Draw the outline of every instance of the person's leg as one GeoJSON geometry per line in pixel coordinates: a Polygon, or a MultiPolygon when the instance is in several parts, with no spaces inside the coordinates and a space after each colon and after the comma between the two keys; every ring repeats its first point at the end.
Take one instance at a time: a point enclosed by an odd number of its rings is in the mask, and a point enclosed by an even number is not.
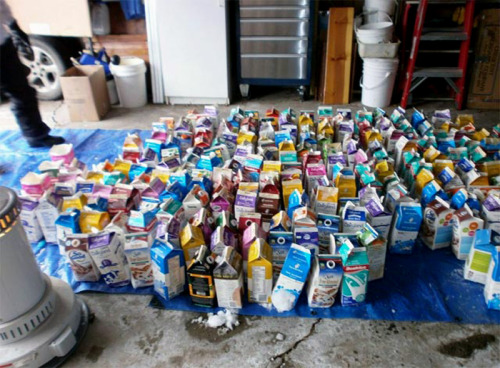
{"type": "Polygon", "coordinates": [[[35,90],[28,84],[26,77],[26,68],[20,61],[18,57],[17,52],[11,40],[9,39],[0,47],[0,86],[5,94],[9,97],[11,105],[11,109],[23,134],[28,140],[42,138],[48,135],[50,128],[43,122],[39,112],[38,103],[35,90]]]}

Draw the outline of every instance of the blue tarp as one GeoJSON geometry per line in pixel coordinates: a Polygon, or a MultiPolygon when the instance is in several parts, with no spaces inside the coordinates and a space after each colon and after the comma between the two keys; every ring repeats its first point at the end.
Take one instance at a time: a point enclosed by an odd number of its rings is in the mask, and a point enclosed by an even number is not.
{"type": "MultiPolygon", "coordinates": [[[[488,310],[485,305],[482,285],[464,280],[463,275],[463,262],[456,259],[449,248],[433,251],[419,245],[412,256],[387,255],[385,274],[383,279],[370,282],[368,287],[367,304],[359,307],[342,307],[338,302],[330,309],[314,309],[308,308],[304,293],[294,311],[281,314],[257,305],[247,304],[239,313],[247,315],[278,316],[287,317],[293,316],[321,318],[348,318],[475,323],[500,323],[500,311],[488,310]]],[[[2,131],[0,135],[0,167],[3,171],[0,178],[0,184],[19,189],[19,179],[29,171],[36,170],[40,162],[49,159],[48,150],[33,150],[22,139],[18,131],[2,131]]],[[[124,137],[132,131],[80,130],[54,130],[53,133],[62,135],[75,145],[76,156],[82,161],[90,165],[109,159],[113,159],[120,153],[124,137]]],[[[134,289],[130,287],[116,288],[109,288],[102,281],[98,283],[80,283],[74,281],[69,267],[61,261],[57,246],[41,242],[33,247],[37,259],[43,271],[50,275],[61,278],[70,283],[76,292],[91,291],[111,293],[124,293],[153,294],[152,288],[134,289]]],[[[189,296],[183,295],[167,302],[155,297],[150,305],[155,307],[179,310],[207,312],[213,310],[192,305],[189,296]]],[[[140,131],[141,138],[150,137],[151,131],[140,131]]]]}

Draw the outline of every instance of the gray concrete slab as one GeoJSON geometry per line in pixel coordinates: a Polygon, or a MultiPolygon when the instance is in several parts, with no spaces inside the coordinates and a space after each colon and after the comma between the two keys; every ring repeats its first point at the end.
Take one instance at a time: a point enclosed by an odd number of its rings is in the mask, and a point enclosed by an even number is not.
{"type": "MultiPolygon", "coordinates": [[[[219,336],[217,331],[190,322],[201,314],[148,308],[150,297],[135,295],[110,295],[94,293],[86,293],[80,296],[88,303],[96,317],[78,351],[67,362],[66,367],[145,367],[149,368],[174,367],[411,367],[500,367],[500,329],[498,325],[479,325],[448,323],[431,323],[372,321],[352,319],[324,319],[239,317],[240,325],[226,335],[219,336]],[[282,341],[276,338],[278,333],[285,335],[282,341]]],[[[67,111],[61,101],[39,103],[43,118],[52,128],[149,129],[151,122],[162,116],[179,117],[192,107],[182,106],[149,105],[140,109],[132,110],[113,108],[105,120],[97,123],[69,122],[67,111]]],[[[273,106],[282,109],[290,106],[296,109],[316,109],[317,101],[300,102],[295,91],[286,90],[281,92],[262,96],[241,104],[246,109],[264,110],[273,106]]],[[[490,127],[499,122],[499,113],[495,111],[479,111],[465,110],[464,113],[473,113],[478,126],[490,127]]],[[[6,102],[0,105],[0,129],[15,129],[16,125],[6,102]]],[[[448,102],[422,105],[426,112],[449,107],[448,102]]],[[[230,107],[221,107],[222,116],[226,116],[230,107]]],[[[351,104],[352,109],[360,108],[360,104],[351,104]]]]}

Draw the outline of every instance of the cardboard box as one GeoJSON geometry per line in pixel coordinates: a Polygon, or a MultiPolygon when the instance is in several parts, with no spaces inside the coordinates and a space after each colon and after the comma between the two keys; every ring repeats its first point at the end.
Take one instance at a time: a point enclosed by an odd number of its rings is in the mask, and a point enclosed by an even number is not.
{"type": "Polygon", "coordinates": [[[499,50],[500,38],[500,9],[489,9],[483,11],[479,17],[480,21],[475,53],[475,59],[472,68],[472,74],[468,93],[467,108],[492,109],[500,109],[500,81],[499,77],[500,71],[500,54],[499,50]]]}
{"type": "Polygon", "coordinates": [[[110,109],[110,103],[103,66],[75,66],[70,68],[61,76],[60,81],[65,103],[67,105],[71,122],[93,122],[100,121],[107,113],[110,109]]]}

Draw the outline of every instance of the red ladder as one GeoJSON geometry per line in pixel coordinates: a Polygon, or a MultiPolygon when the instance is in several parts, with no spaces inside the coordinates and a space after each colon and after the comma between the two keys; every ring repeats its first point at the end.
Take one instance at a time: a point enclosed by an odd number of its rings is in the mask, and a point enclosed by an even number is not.
{"type": "MultiPolygon", "coordinates": [[[[415,22],[412,41],[412,45],[404,76],[402,97],[400,105],[406,109],[411,92],[420,85],[428,78],[434,78],[439,77],[445,79],[447,83],[451,86],[455,93],[454,99],[456,104],[456,108],[460,110],[463,106],[465,82],[471,34],[472,31],[475,0],[465,0],[465,5],[464,24],[463,29],[458,32],[441,29],[424,30],[424,23],[427,11],[428,4],[441,4],[445,5],[454,4],[463,4],[464,1],[428,0],[420,0],[415,22]],[[458,67],[436,67],[416,68],[416,61],[419,49],[420,41],[461,41],[459,53],[458,67]]],[[[405,27],[407,23],[409,10],[412,1],[408,1],[405,9],[403,23],[403,34],[407,33],[405,27]]],[[[405,49],[402,52],[404,57],[405,49]]]]}

